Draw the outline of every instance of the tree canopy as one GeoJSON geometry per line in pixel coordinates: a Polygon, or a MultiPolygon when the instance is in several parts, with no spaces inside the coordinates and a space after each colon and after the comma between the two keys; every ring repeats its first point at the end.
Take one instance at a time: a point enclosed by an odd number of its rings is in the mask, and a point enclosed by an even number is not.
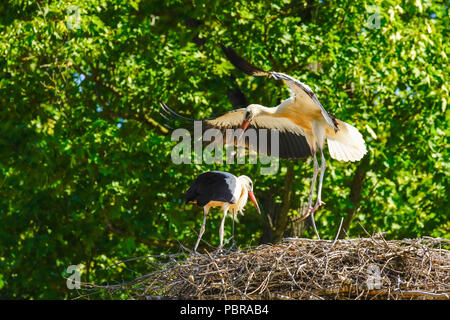
{"type": "MultiPolygon", "coordinates": [[[[172,148],[176,145],[160,114],[159,102],[165,102],[180,114],[198,119],[255,103],[271,107],[288,97],[288,90],[275,80],[248,76],[233,67],[221,51],[220,44],[230,45],[251,62],[262,68],[286,73],[309,85],[329,112],[357,127],[364,136],[369,152],[359,163],[343,163],[328,157],[322,198],[327,204],[316,213],[316,224],[321,237],[334,238],[342,216],[346,234],[352,238],[383,230],[389,239],[426,236],[450,238],[448,187],[450,170],[448,93],[449,11],[444,2],[417,0],[362,1],[292,0],[228,1],[208,0],[128,1],[104,0],[8,0],[0,5],[0,298],[69,298],[77,294],[66,287],[66,268],[71,265],[81,265],[81,281],[100,283],[127,280],[131,276],[123,265],[113,268],[107,267],[130,257],[180,251],[180,245],[193,248],[202,216],[201,208],[182,204],[182,195],[199,173],[215,169],[251,176],[264,216],[258,216],[251,205],[235,225],[235,239],[240,247],[266,242],[276,242],[286,236],[315,237],[307,221],[298,225],[289,222],[299,214],[300,200],[306,199],[313,167],[310,160],[281,160],[278,175],[259,175],[260,164],[174,164],[171,159],[172,148]]],[[[203,239],[214,245],[218,244],[219,210],[211,210],[203,239]]],[[[142,263],[134,271],[143,273],[149,265],[142,263]]],[[[226,235],[230,237],[232,223],[226,223],[226,235]]]]}

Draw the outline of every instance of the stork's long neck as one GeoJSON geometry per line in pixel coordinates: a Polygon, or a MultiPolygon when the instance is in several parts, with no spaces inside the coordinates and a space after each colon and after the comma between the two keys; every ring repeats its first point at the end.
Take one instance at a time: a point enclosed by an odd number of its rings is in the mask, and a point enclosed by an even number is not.
{"type": "Polygon", "coordinates": [[[279,112],[278,107],[267,107],[260,105],[258,107],[258,111],[259,115],[275,115],[279,112]]]}
{"type": "Polygon", "coordinates": [[[246,204],[248,200],[248,192],[247,190],[243,185],[242,190],[242,191],[239,199],[237,203],[236,209],[242,213],[242,211],[246,204]]]}
{"type": "Polygon", "coordinates": [[[243,209],[245,206],[248,200],[248,191],[246,187],[239,177],[238,180],[238,185],[239,183],[241,189],[240,194],[238,200],[234,206],[230,207],[230,209],[232,209],[233,214],[235,217],[238,213],[239,211],[242,215],[243,213],[243,209]]]}

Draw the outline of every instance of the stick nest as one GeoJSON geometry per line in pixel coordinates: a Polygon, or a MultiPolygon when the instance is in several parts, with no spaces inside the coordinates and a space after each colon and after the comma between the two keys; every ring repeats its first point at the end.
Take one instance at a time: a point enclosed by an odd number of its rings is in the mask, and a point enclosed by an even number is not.
{"type": "Polygon", "coordinates": [[[132,293],[132,298],[147,299],[337,299],[450,299],[450,240],[434,238],[395,240],[386,240],[379,234],[370,238],[330,241],[293,238],[288,238],[275,245],[265,245],[234,252],[217,252],[202,254],[190,254],[183,262],[173,258],[161,265],[159,269],[135,280],[131,283],[112,286],[89,286],[93,288],[111,290],[127,290],[132,293]]]}

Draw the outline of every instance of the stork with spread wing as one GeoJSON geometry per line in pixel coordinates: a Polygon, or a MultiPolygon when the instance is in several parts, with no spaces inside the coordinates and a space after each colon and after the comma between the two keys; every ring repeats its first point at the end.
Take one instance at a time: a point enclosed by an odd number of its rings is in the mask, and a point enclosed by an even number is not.
{"type": "MultiPolygon", "coordinates": [[[[273,128],[302,137],[306,140],[310,152],[313,156],[314,170],[308,201],[308,207],[306,213],[300,220],[304,219],[322,205],[321,194],[324,174],[326,167],[325,157],[323,151],[326,139],[329,151],[332,158],[342,161],[359,161],[367,152],[364,140],[360,132],[353,126],[338,119],[333,115],[327,112],[318,99],[316,95],[309,86],[283,73],[264,71],[252,65],[237,54],[232,48],[221,46],[228,59],[235,67],[252,76],[263,76],[283,81],[290,89],[291,96],[276,107],[269,108],[264,106],[253,104],[244,109],[234,111],[209,121],[218,127],[234,124],[240,121],[244,131],[250,123],[259,128],[273,128]],[[319,166],[316,156],[316,151],[320,151],[321,156],[320,177],[316,204],[312,208],[312,197],[319,170],[319,166]]],[[[295,145],[286,146],[280,143],[280,154],[287,148],[295,148],[295,145]]],[[[298,136],[297,140],[302,139],[298,136]]],[[[303,155],[308,154],[304,151],[303,155]]]]}
{"type": "MultiPolygon", "coordinates": [[[[300,221],[312,214],[322,205],[321,195],[323,180],[326,164],[323,151],[326,139],[329,152],[332,158],[341,161],[359,161],[367,152],[364,140],[360,132],[353,126],[338,119],[326,111],[311,88],[307,85],[283,73],[262,70],[252,65],[237,54],[232,48],[223,46],[222,48],[229,61],[237,68],[252,76],[263,76],[283,81],[290,89],[291,96],[275,107],[267,107],[256,104],[251,104],[247,107],[231,111],[215,118],[202,120],[207,127],[212,127],[220,129],[241,128],[245,131],[249,128],[262,129],[279,129],[279,158],[304,158],[313,155],[314,170],[308,200],[308,208],[300,221]],[[312,199],[319,170],[320,174],[316,204],[312,207],[312,199]],[[320,151],[321,159],[320,168],[316,156],[316,151],[320,151]]],[[[167,113],[177,114],[164,105],[167,113]]]]}

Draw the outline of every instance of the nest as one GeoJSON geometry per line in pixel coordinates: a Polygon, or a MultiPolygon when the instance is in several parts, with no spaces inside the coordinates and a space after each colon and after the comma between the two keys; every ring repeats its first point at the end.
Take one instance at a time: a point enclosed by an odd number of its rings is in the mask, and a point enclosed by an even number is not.
{"type": "Polygon", "coordinates": [[[130,290],[133,298],[148,299],[329,299],[450,299],[450,240],[431,238],[396,240],[386,240],[381,236],[374,236],[370,238],[330,241],[293,238],[284,239],[281,243],[274,245],[265,245],[234,252],[217,252],[202,254],[191,254],[184,260],[171,259],[163,264],[160,269],[150,273],[130,283],[116,286],[90,286],[98,289],[115,290],[130,290]]]}

